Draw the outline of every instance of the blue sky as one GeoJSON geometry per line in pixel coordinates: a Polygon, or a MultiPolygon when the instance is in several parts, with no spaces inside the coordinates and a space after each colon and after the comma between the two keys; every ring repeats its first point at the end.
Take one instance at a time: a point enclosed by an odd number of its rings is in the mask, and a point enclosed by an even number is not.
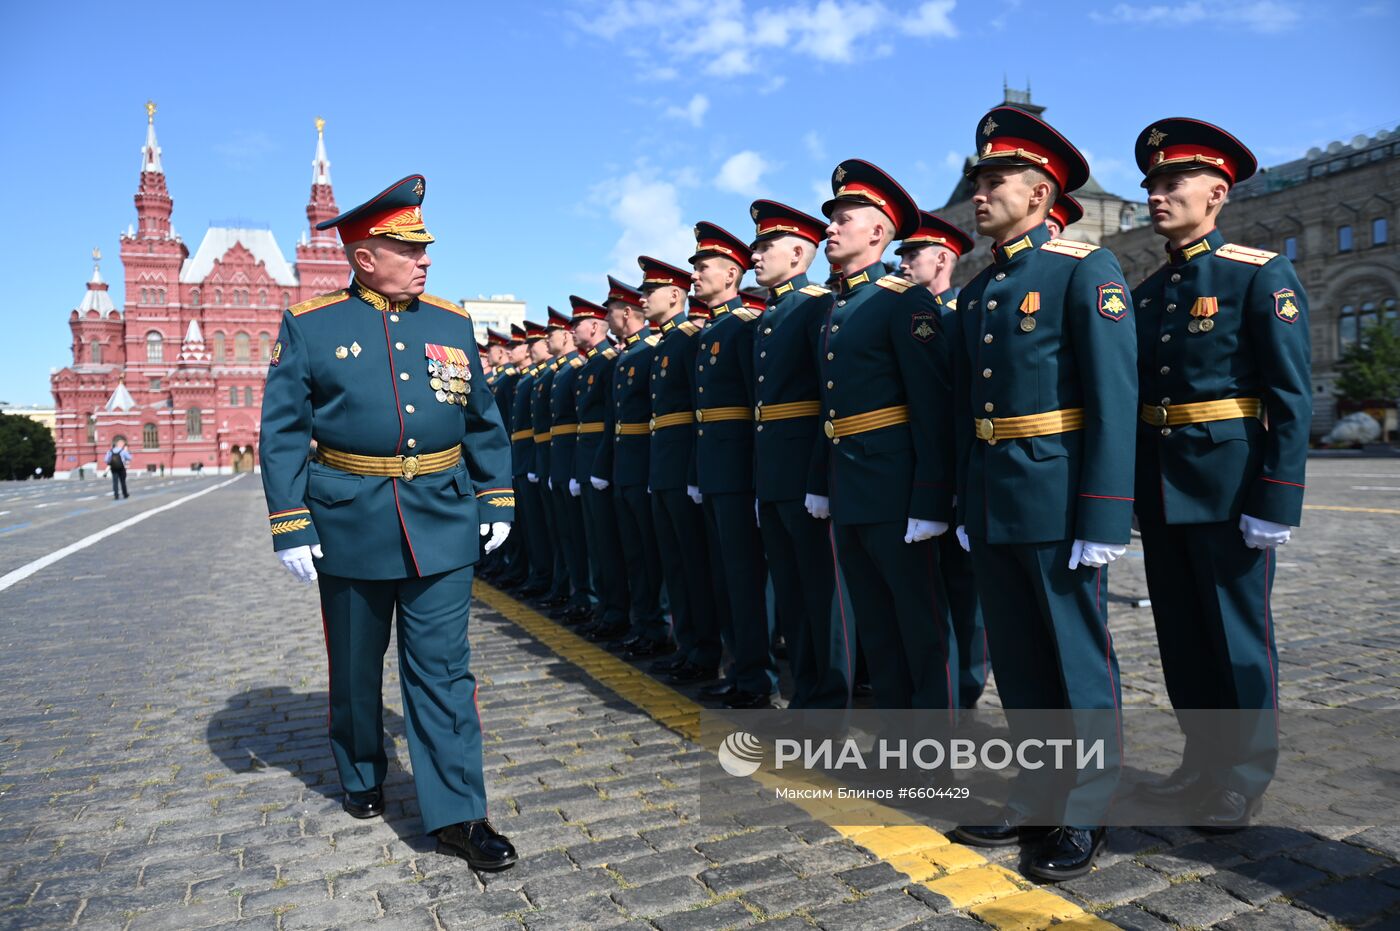
{"type": "Polygon", "coordinates": [[[0,7],[0,96],[5,120],[0,165],[10,187],[0,237],[0,271],[10,296],[0,304],[0,402],[49,403],[48,371],[70,362],[68,315],[81,299],[94,245],[103,249],[105,277],[119,279],[117,234],[132,222],[147,99],[153,98],[176,226],[193,252],[209,223],[240,218],[269,224],[288,257],[304,225],[317,115],[324,116],[336,197],[347,208],[415,170],[428,178],[425,218],[437,238],[428,290],[451,298],[509,292],[526,300],[534,316],[573,293],[600,300],[609,271],[634,279],[639,251],[684,263],[694,220],[707,219],[746,236],[748,202],[766,195],[816,213],[836,161],[861,156],[889,170],[927,208],[944,204],[981,114],[1001,100],[1003,77],[1048,107],[1046,117],[1085,151],[1104,187],[1124,194],[1138,191],[1130,145],[1152,119],[1183,114],[1221,123],[1253,147],[1265,166],[1299,156],[1310,147],[1400,123],[1400,82],[1395,81],[1393,49],[1400,17],[1395,1],[1329,5],[1285,0],[1024,2],[1008,0],[605,0],[433,3],[91,3],[66,4],[8,3],[0,7]]]}

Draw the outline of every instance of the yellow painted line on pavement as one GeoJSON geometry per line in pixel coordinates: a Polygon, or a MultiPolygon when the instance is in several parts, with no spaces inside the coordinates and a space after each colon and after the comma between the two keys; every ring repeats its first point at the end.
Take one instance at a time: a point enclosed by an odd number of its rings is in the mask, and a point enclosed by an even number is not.
{"type": "Polygon", "coordinates": [[[1333,511],[1339,512],[1368,513],[1394,515],[1400,515],[1400,509],[1376,508],[1341,506],[1315,505],[1304,505],[1304,510],[1333,511]]]}
{"type": "MultiPolygon", "coordinates": [[[[1000,931],[1039,931],[1046,928],[1102,931],[1116,927],[1051,892],[1038,889],[1017,873],[990,862],[973,848],[950,841],[947,836],[901,811],[866,800],[797,798],[786,799],[887,863],[950,901],[954,908],[970,909],[979,919],[1000,931]]],[[[701,705],[489,584],[478,581],[475,587],[477,598],[563,658],[581,669],[658,722],[691,741],[699,742],[701,705]]],[[[798,782],[759,771],[751,778],[768,787],[812,786],[814,781],[798,782]]]]}

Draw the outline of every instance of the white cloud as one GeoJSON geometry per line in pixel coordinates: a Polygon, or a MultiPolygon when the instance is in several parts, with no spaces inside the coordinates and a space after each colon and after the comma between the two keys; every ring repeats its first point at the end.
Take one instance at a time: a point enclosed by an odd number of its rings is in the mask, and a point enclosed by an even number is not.
{"type": "Polygon", "coordinates": [[[921,4],[912,16],[908,17],[902,24],[902,31],[911,36],[928,37],[954,38],[959,34],[951,19],[951,14],[956,0],[931,0],[921,4]]]}
{"type": "Polygon", "coordinates": [[[1242,26],[1258,33],[1277,33],[1286,31],[1297,25],[1302,17],[1300,6],[1291,0],[1254,0],[1230,5],[1208,4],[1199,0],[1178,4],[1156,4],[1136,5],[1129,3],[1118,3],[1106,12],[1093,11],[1090,18],[1101,24],[1144,26],[1187,26],[1209,21],[1242,26]]]}
{"type": "Polygon", "coordinates": [[[816,160],[820,160],[826,158],[826,149],[822,138],[814,129],[804,134],[802,141],[810,157],[816,160]]]}
{"type": "Polygon", "coordinates": [[[672,106],[667,107],[665,115],[672,118],[680,119],[689,123],[694,127],[698,128],[703,124],[704,118],[710,106],[709,98],[703,94],[696,93],[684,107],[672,106]]]}
{"type": "Polygon", "coordinates": [[[624,280],[631,280],[638,275],[637,256],[645,253],[670,262],[680,261],[694,249],[693,227],[684,220],[676,184],[653,176],[643,169],[594,185],[591,199],[605,205],[611,218],[620,228],[619,237],[609,251],[610,273],[624,280]]]}
{"type": "Polygon", "coordinates": [[[946,154],[943,161],[946,168],[960,172],[965,163],[966,155],[955,150],[949,150],[946,154]]]}
{"type": "Polygon", "coordinates": [[[773,167],[758,153],[752,150],[744,150],[731,156],[723,163],[715,180],[715,185],[722,190],[749,196],[757,196],[762,193],[762,175],[773,167]]]}

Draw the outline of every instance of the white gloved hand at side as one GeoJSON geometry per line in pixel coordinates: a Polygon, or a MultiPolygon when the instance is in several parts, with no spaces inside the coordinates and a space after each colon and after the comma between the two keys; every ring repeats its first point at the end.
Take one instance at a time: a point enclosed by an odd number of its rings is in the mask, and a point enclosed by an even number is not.
{"type": "Polygon", "coordinates": [[[551,492],[554,488],[552,480],[552,476],[546,479],[547,487],[551,492]]]}
{"type": "Polygon", "coordinates": [[[538,483],[539,479],[537,474],[533,472],[527,472],[527,480],[531,483],[538,483]]]}
{"type": "Polygon", "coordinates": [[[309,584],[319,578],[312,558],[322,558],[323,554],[321,546],[317,544],[294,547],[276,552],[284,567],[299,580],[309,584]]]}
{"type": "Polygon", "coordinates": [[[816,519],[830,519],[830,502],[829,497],[811,494],[806,494],[804,501],[804,505],[809,514],[816,519]]]}
{"type": "Polygon", "coordinates": [[[482,536],[485,537],[489,531],[490,536],[485,541],[482,553],[491,553],[504,543],[510,532],[512,525],[508,522],[495,522],[481,525],[482,536]]]}
{"type": "Polygon", "coordinates": [[[1074,540],[1068,567],[1073,570],[1081,566],[1091,568],[1100,568],[1122,556],[1126,549],[1125,545],[1108,544],[1081,540],[1074,540]]]}
{"type": "Polygon", "coordinates": [[[1241,514],[1239,526],[1247,547],[1261,550],[1272,548],[1286,544],[1291,539],[1291,528],[1287,525],[1277,523],[1241,514]]]}
{"type": "Polygon", "coordinates": [[[756,497],[754,503],[755,525],[761,528],[760,507],[760,502],[756,497]]]}
{"type": "Polygon", "coordinates": [[[579,497],[581,494],[581,484],[574,478],[569,479],[569,491],[572,497],[579,497]]]}
{"type": "Polygon", "coordinates": [[[936,521],[931,521],[909,518],[907,522],[907,528],[904,542],[911,543],[927,540],[947,532],[949,526],[946,522],[936,521]]]}
{"type": "Polygon", "coordinates": [[[590,483],[596,490],[603,491],[607,489],[610,483],[605,479],[594,476],[590,476],[590,483]]]}
{"type": "Polygon", "coordinates": [[[701,504],[703,500],[703,496],[698,487],[693,485],[687,485],[687,494],[697,505],[701,504]]]}
{"type": "Polygon", "coordinates": [[[956,537],[961,548],[966,552],[970,553],[971,550],[969,537],[968,537],[965,526],[961,525],[956,528],[956,537]]]}

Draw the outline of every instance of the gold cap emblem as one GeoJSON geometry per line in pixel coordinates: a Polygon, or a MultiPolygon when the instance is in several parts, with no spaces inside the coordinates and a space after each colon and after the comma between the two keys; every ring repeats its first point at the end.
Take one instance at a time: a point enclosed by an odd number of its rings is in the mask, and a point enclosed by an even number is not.
{"type": "Polygon", "coordinates": [[[1166,135],[1155,127],[1152,127],[1146,144],[1152,147],[1159,147],[1166,135]]]}
{"type": "Polygon", "coordinates": [[[419,197],[423,196],[425,188],[423,180],[421,178],[416,181],[413,190],[414,194],[419,197]]]}
{"type": "Polygon", "coordinates": [[[982,127],[982,134],[989,136],[995,131],[998,125],[990,115],[982,127]]]}
{"type": "Polygon", "coordinates": [[[847,173],[843,164],[836,169],[834,177],[838,183],[843,183],[847,173]]]}

